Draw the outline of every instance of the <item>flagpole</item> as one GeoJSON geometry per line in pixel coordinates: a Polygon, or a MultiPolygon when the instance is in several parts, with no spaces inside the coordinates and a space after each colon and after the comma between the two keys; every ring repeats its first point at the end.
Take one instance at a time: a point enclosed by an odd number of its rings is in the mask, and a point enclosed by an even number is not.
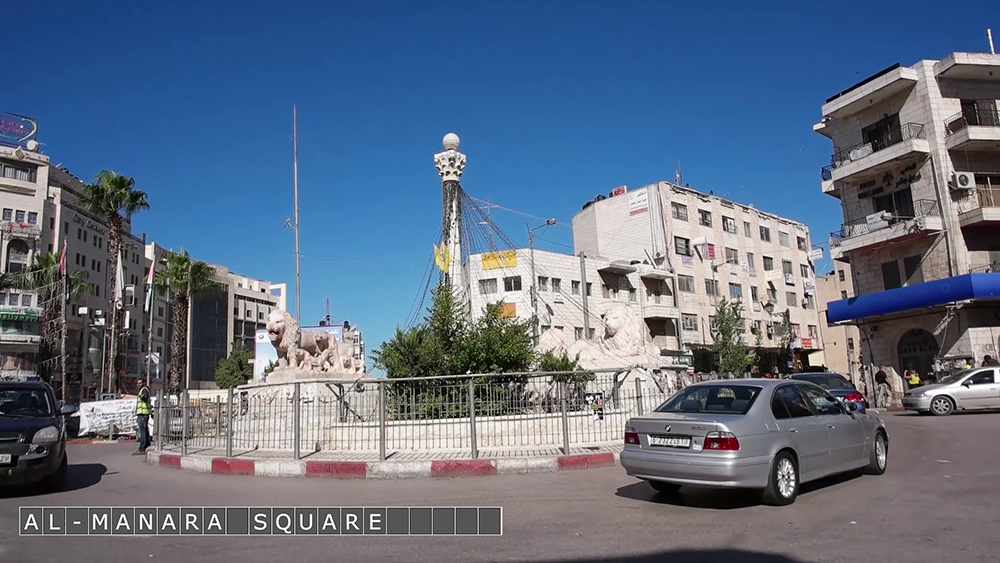
{"type": "MultiPolygon", "coordinates": [[[[149,317],[147,343],[146,374],[146,387],[149,388],[151,384],[152,354],[153,338],[153,324],[152,301],[152,297],[147,297],[147,299],[150,304],[147,314],[149,317]]],[[[148,285],[147,289],[148,293],[153,291],[152,285],[148,285]]]]}
{"type": "MultiPolygon", "coordinates": [[[[68,291],[68,277],[66,269],[65,255],[66,249],[66,238],[64,237],[63,247],[60,252],[59,266],[58,267],[62,283],[61,302],[61,333],[60,337],[61,375],[61,400],[64,405],[67,401],[67,362],[68,358],[67,351],[67,306],[69,298],[68,291]]],[[[81,349],[81,362],[83,359],[83,352],[81,349]]],[[[81,387],[82,385],[82,369],[81,367],[81,387]]]]}

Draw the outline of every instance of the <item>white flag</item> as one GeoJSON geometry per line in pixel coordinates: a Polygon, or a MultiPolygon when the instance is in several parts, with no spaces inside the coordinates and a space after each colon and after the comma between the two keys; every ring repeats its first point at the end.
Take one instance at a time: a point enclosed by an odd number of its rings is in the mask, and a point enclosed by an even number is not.
{"type": "Polygon", "coordinates": [[[116,306],[120,309],[123,307],[124,303],[123,297],[124,293],[124,278],[125,276],[121,252],[120,249],[117,257],[117,261],[116,280],[117,278],[115,293],[116,306]]]}

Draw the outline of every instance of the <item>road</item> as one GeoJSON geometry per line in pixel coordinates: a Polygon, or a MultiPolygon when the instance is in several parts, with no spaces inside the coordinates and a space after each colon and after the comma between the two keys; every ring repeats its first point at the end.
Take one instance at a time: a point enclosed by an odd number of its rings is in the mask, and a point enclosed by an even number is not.
{"type": "Polygon", "coordinates": [[[805,487],[795,505],[782,508],[760,506],[753,495],[686,491],[679,500],[667,501],[655,495],[647,485],[628,478],[620,467],[574,472],[445,480],[345,481],[218,476],[146,466],[127,444],[71,446],[71,489],[51,496],[0,496],[0,561],[51,561],[96,562],[181,560],[192,563],[230,561],[242,562],[417,561],[445,562],[504,561],[615,561],[647,563],[669,556],[672,563],[755,561],[760,563],[837,562],[852,560],[908,561],[973,561],[993,558],[1000,492],[1000,450],[994,446],[1000,414],[977,414],[935,418],[903,414],[887,416],[891,442],[888,472],[884,475],[840,478],[805,487]],[[504,507],[504,537],[436,537],[101,538],[17,537],[17,507],[28,506],[452,506],[499,505],[504,507]]]}

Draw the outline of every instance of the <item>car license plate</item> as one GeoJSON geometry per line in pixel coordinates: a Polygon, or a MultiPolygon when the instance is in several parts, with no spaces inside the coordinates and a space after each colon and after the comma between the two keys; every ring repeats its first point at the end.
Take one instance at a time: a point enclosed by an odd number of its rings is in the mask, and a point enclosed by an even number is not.
{"type": "Polygon", "coordinates": [[[652,435],[648,437],[650,446],[656,446],[682,448],[690,448],[691,443],[691,439],[688,437],[662,436],[656,436],[652,435]]]}
{"type": "Polygon", "coordinates": [[[12,455],[10,454],[0,454],[0,465],[4,465],[11,464],[12,460],[12,455]]]}

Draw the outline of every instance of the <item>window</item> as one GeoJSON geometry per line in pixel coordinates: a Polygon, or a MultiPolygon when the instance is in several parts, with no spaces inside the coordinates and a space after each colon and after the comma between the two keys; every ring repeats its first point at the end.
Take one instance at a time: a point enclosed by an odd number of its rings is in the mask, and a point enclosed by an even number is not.
{"type": "Polygon", "coordinates": [[[582,327],[575,327],[574,330],[574,336],[575,340],[579,340],[583,339],[583,335],[584,335],[582,327]]]}
{"type": "Polygon", "coordinates": [[[586,290],[586,296],[592,296],[592,285],[594,285],[590,282],[589,281],[586,285],[585,292],[586,290]]]}
{"type": "Polygon", "coordinates": [[[634,288],[629,288],[629,301],[632,302],[636,302],[637,300],[637,290],[634,288]]]}
{"type": "Polygon", "coordinates": [[[787,260],[782,260],[782,271],[785,276],[793,275],[793,267],[792,262],[787,260]]]}
{"type": "Polygon", "coordinates": [[[537,277],[538,285],[538,291],[548,291],[548,281],[549,281],[548,277],[542,276],[537,277]]]}
{"type": "Polygon", "coordinates": [[[164,316],[164,309],[161,305],[159,308],[158,306],[158,311],[157,316],[162,317],[164,316]]]}
{"type": "Polygon", "coordinates": [[[773,258],[767,256],[763,256],[763,267],[765,271],[770,271],[774,270],[773,258]]]}
{"type": "Polygon", "coordinates": [[[571,283],[571,291],[573,295],[580,295],[581,286],[581,282],[576,280],[572,280],[571,283]]]}
{"type": "Polygon", "coordinates": [[[747,252],[746,254],[747,264],[750,270],[754,270],[755,268],[755,258],[753,253],[747,252]]]}
{"type": "MultiPolygon", "coordinates": [[[[806,397],[802,394],[796,385],[785,385],[777,389],[774,393],[774,398],[778,400],[784,408],[787,415],[782,418],[797,418],[813,416],[813,412],[806,397]]],[[[772,410],[774,410],[773,401],[772,403],[772,410]]]]}
{"type": "Polygon", "coordinates": [[[907,285],[913,285],[923,283],[923,277],[921,268],[922,256],[918,255],[906,257],[903,261],[905,279],[907,285]]]}
{"type": "Polygon", "coordinates": [[[694,285],[694,276],[680,275],[677,277],[678,289],[680,292],[693,293],[695,292],[694,285]]]}
{"type": "Polygon", "coordinates": [[[38,221],[38,213],[36,212],[28,212],[27,215],[27,223],[31,225],[36,225],[38,221]]]}
{"type": "Polygon", "coordinates": [[[973,374],[967,381],[974,385],[991,384],[995,383],[995,377],[993,368],[973,374]]]}
{"type": "Polygon", "coordinates": [[[811,310],[815,310],[815,299],[813,295],[807,294],[805,297],[805,308],[811,310]]]}
{"type": "Polygon", "coordinates": [[[712,227],[712,216],[710,211],[703,210],[699,210],[699,223],[701,226],[712,227]]]}
{"type": "Polygon", "coordinates": [[[561,292],[561,279],[559,278],[552,278],[551,283],[551,287],[552,291],[557,293],[561,292]]]}
{"type": "Polygon", "coordinates": [[[729,294],[731,299],[742,299],[743,297],[742,288],[742,284],[738,284],[730,283],[729,286],[729,294]]]}
{"type": "Polygon", "coordinates": [[[797,248],[801,251],[806,251],[808,250],[807,243],[806,239],[803,237],[796,237],[797,248]]]}
{"type": "Polygon", "coordinates": [[[730,248],[725,248],[726,263],[733,264],[738,264],[738,250],[730,248]]]}
{"type": "Polygon", "coordinates": [[[808,325],[807,330],[810,338],[814,340],[819,340],[819,331],[817,325],[808,325]]]}
{"type": "Polygon", "coordinates": [[[244,315],[248,318],[252,318],[253,314],[252,310],[248,309],[246,311],[246,315],[244,315]]]}
{"type": "Polygon", "coordinates": [[[498,293],[498,282],[496,278],[490,279],[483,279],[478,281],[479,291],[480,295],[485,295],[498,293]]]}
{"type": "Polygon", "coordinates": [[[260,311],[262,312],[258,312],[258,320],[263,321],[264,319],[264,312],[260,311]]]}
{"type": "Polygon", "coordinates": [[[779,234],[779,245],[783,247],[790,247],[790,238],[788,233],[779,231],[778,236],[779,234]]]}
{"type": "Polygon", "coordinates": [[[688,210],[687,206],[679,203],[671,202],[671,214],[672,218],[681,221],[688,222],[688,210]]]}
{"type": "Polygon", "coordinates": [[[750,238],[752,235],[752,231],[751,224],[748,222],[743,222],[744,232],[744,236],[750,238]]]}
{"type": "Polygon", "coordinates": [[[777,298],[777,290],[769,287],[766,290],[768,301],[773,302],[771,303],[777,304],[778,299],[777,298]]]}
{"type": "Polygon", "coordinates": [[[696,315],[686,314],[682,314],[682,330],[689,331],[698,331],[698,321],[696,315]]]}
{"type": "Polygon", "coordinates": [[[48,246],[48,252],[53,252],[54,246],[53,248],[53,244],[49,243],[48,246]]]}
{"type": "Polygon", "coordinates": [[[618,299],[618,288],[609,286],[605,284],[602,284],[602,297],[609,299],[618,299]]]}
{"type": "Polygon", "coordinates": [[[838,278],[840,282],[844,282],[845,280],[845,271],[843,270],[838,270],[838,278]]]}
{"type": "Polygon", "coordinates": [[[709,331],[714,334],[717,330],[716,318],[713,316],[709,316],[709,331]]]}
{"type": "Polygon", "coordinates": [[[846,291],[841,291],[841,298],[846,300],[846,299],[850,298],[848,296],[848,292],[846,291]]]}
{"type": "Polygon", "coordinates": [[[802,393],[808,398],[817,414],[821,416],[828,415],[837,415],[843,413],[840,402],[830,394],[818,387],[813,385],[800,385],[799,387],[802,393]]]}
{"type": "Polygon", "coordinates": [[[718,281],[711,279],[705,279],[705,284],[706,294],[712,296],[719,296],[718,285],[718,281]]]}
{"type": "Polygon", "coordinates": [[[800,330],[800,325],[794,323],[790,325],[790,337],[794,339],[801,337],[800,330]]]}
{"type": "Polygon", "coordinates": [[[23,224],[25,221],[25,212],[18,209],[15,213],[15,221],[18,223],[23,224]]]}
{"type": "Polygon", "coordinates": [[[161,327],[157,327],[157,336],[159,337],[163,337],[163,328],[161,327]]]}
{"type": "Polygon", "coordinates": [[[810,274],[810,269],[808,265],[802,264],[800,266],[800,273],[801,277],[805,279],[809,278],[810,274]]]}
{"type": "Polygon", "coordinates": [[[769,227],[759,226],[760,237],[761,241],[767,242],[771,242],[771,236],[769,227]]]}
{"type": "Polygon", "coordinates": [[[54,217],[50,217],[49,225],[49,229],[51,230],[55,230],[56,226],[55,225],[55,219],[54,217]]]}
{"type": "Polygon", "coordinates": [[[855,350],[855,346],[854,339],[852,338],[847,338],[847,346],[849,351],[852,352],[855,350]]]}
{"type": "Polygon", "coordinates": [[[674,237],[675,253],[679,255],[691,256],[691,249],[690,240],[686,238],[678,237],[674,237]]]}
{"type": "Polygon", "coordinates": [[[727,385],[689,387],[678,393],[655,411],[659,412],[698,413],[704,412],[731,415],[744,415],[749,411],[756,399],[760,394],[761,388],[747,385],[727,385]]]}
{"type": "Polygon", "coordinates": [[[27,182],[36,182],[36,168],[31,166],[26,166],[18,164],[13,164],[5,162],[0,162],[0,175],[4,178],[27,182]]]}
{"type": "Polygon", "coordinates": [[[885,290],[898,288],[902,286],[902,282],[900,276],[900,272],[896,261],[884,263],[881,265],[883,284],[885,290]]]}
{"type": "Polygon", "coordinates": [[[786,292],[786,297],[788,307],[798,307],[797,296],[796,292],[786,292]]]}
{"type": "Polygon", "coordinates": [[[9,294],[9,299],[8,304],[12,306],[17,306],[19,302],[19,294],[14,293],[10,293],[12,294],[9,294]]]}
{"type": "Polygon", "coordinates": [[[504,292],[522,291],[522,281],[520,276],[512,276],[503,278],[504,286],[504,292]]]}
{"type": "Polygon", "coordinates": [[[13,217],[13,209],[9,208],[4,208],[2,212],[2,220],[5,221],[11,221],[13,217]]]}
{"type": "Polygon", "coordinates": [[[734,218],[723,216],[722,218],[723,228],[725,232],[732,234],[737,234],[737,229],[736,222],[734,218]]]}
{"type": "Polygon", "coordinates": [[[759,298],[758,287],[754,286],[751,286],[751,298],[754,303],[758,303],[759,302],[759,298]]]}
{"type": "Polygon", "coordinates": [[[589,328],[588,331],[588,339],[594,339],[596,334],[596,330],[593,328],[589,328]]]}
{"type": "Polygon", "coordinates": [[[32,303],[32,295],[28,294],[22,294],[21,301],[21,306],[24,307],[31,307],[32,303]]]}

